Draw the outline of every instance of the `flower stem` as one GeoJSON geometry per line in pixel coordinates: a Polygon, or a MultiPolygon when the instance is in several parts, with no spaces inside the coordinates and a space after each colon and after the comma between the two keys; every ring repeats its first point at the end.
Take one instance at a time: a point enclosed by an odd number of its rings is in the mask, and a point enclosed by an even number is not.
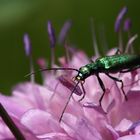
{"type": "Polygon", "coordinates": [[[21,132],[17,127],[11,118],[8,114],[7,112],[4,108],[0,102],[0,115],[5,123],[11,131],[17,140],[25,140],[25,138],[21,132]]]}
{"type": "Polygon", "coordinates": [[[67,41],[65,39],[64,45],[66,57],[66,63],[68,64],[70,62],[70,58],[69,54],[67,41]]]}

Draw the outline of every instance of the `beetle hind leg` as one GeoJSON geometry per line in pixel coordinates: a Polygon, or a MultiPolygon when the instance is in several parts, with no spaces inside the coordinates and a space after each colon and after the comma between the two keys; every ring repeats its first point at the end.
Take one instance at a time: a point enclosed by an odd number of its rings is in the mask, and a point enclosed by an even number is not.
{"type": "Polygon", "coordinates": [[[117,78],[112,76],[107,73],[106,74],[107,76],[116,81],[121,83],[121,89],[125,99],[127,102],[128,99],[125,93],[123,88],[124,86],[123,81],[117,78]]]}
{"type": "Polygon", "coordinates": [[[140,65],[139,65],[135,67],[130,69],[120,71],[120,73],[125,73],[133,71],[139,68],[140,68],[140,65]]]}

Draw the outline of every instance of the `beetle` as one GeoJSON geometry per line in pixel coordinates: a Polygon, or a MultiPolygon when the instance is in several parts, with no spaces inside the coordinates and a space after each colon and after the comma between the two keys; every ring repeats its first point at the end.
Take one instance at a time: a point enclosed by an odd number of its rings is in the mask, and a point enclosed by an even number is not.
{"type": "MultiPolygon", "coordinates": [[[[96,76],[99,83],[103,91],[103,93],[99,100],[100,107],[103,98],[105,94],[105,88],[104,84],[99,75],[101,73],[103,73],[115,81],[121,83],[121,89],[123,94],[125,98],[125,100],[127,100],[127,96],[125,94],[123,87],[124,87],[123,82],[122,80],[112,76],[111,73],[118,73],[116,72],[124,73],[132,71],[138,68],[140,68],[140,55],[132,54],[133,55],[125,54],[114,54],[116,55],[102,57],[95,60],[95,62],[93,61],[90,63],[83,66],[78,69],[70,68],[47,68],[39,70],[39,71],[54,70],[71,70],[76,71],[78,72],[76,76],[74,77],[74,81],[78,81],[77,82],[71,93],[67,102],[64,108],[61,116],[59,121],[61,121],[62,118],[66,108],[68,104],[71,97],[79,83],[81,83],[82,88],[83,92],[83,95],[80,101],[84,98],[86,93],[84,89],[83,85],[86,79],[87,78],[93,75],[95,75],[96,76]]],[[[33,74],[35,73],[30,73],[33,74]]]]}
{"type": "Polygon", "coordinates": [[[120,55],[117,55],[107,56],[96,59],[96,61],[81,67],[76,77],[74,78],[78,81],[82,81],[84,82],[86,78],[92,75],[94,75],[96,76],[101,87],[103,91],[103,93],[99,100],[100,105],[105,93],[105,87],[103,82],[99,76],[100,73],[104,73],[106,75],[110,78],[116,81],[121,83],[121,89],[123,94],[125,98],[125,100],[127,100],[127,96],[126,96],[124,91],[123,88],[123,82],[122,80],[112,76],[111,73],[118,73],[116,72],[124,73],[132,71],[140,67],[140,55],[133,55],[124,54],[120,55]]]}

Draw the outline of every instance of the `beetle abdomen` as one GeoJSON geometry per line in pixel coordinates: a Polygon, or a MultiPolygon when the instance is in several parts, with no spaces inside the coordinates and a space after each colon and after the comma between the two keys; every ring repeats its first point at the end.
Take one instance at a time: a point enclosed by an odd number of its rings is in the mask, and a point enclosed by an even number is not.
{"type": "Polygon", "coordinates": [[[134,68],[140,65],[140,56],[138,55],[112,55],[114,56],[109,56],[103,57],[99,59],[98,59],[95,61],[99,64],[100,70],[100,72],[110,72],[108,73],[118,72],[125,69],[129,69],[134,68]]]}

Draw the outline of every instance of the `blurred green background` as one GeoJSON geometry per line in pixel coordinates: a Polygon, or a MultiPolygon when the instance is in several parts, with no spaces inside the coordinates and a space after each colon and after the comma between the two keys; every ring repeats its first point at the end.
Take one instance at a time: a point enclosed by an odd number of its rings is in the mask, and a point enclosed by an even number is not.
{"type": "MultiPolygon", "coordinates": [[[[132,33],[140,33],[140,15],[139,17],[140,10],[139,6],[140,2],[139,0],[101,0],[40,0],[0,0],[0,92],[7,94],[9,94],[12,87],[13,86],[18,83],[29,79],[23,76],[29,72],[29,63],[26,57],[24,52],[23,43],[22,39],[25,32],[29,33],[31,40],[33,49],[33,53],[34,63],[38,57],[42,56],[49,60],[50,54],[49,44],[46,29],[46,24],[49,19],[52,21],[56,31],[57,35],[66,19],[72,19],[73,23],[73,26],[70,32],[69,38],[71,42],[76,45],[80,49],[82,49],[90,56],[94,54],[92,47],[92,37],[90,27],[90,18],[93,17],[96,29],[97,37],[98,38],[103,26],[105,29],[105,31],[107,42],[110,48],[117,45],[117,36],[114,32],[114,22],[118,13],[123,6],[128,6],[128,12],[127,16],[131,17],[133,22],[132,33]]],[[[62,47],[57,47],[56,52],[57,56],[62,56],[64,52],[62,47]]],[[[138,50],[139,50],[140,39],[137,39],[135,44],[138,50]]],[[[101,48],[102,43],[100,39],[97,40],[101,48]]],[[[100,48],[101,52],[103,50],[100,48]]]]}

